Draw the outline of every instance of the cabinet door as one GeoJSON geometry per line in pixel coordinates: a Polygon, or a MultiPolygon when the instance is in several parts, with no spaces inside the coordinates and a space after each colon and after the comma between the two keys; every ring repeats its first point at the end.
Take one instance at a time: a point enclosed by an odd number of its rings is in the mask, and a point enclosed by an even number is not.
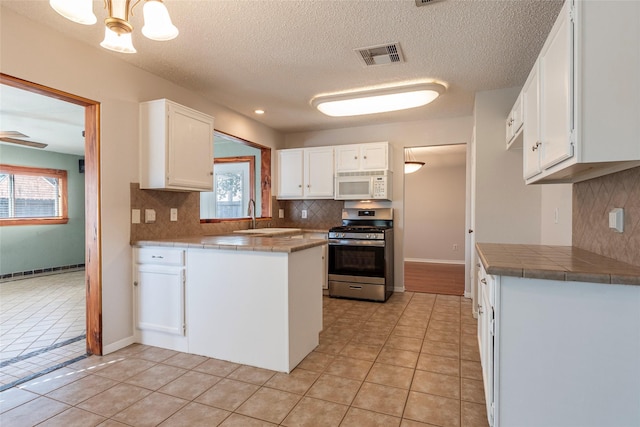
{"type": "Polygon", "coordinates": [[[524,119],[523,140],[523,175],[525,180],[541,173],[539,162],[540,132],[539,109],[540,108],[539,99],[540,94],[539,87],[539,83],[538,62],[536,62],[523,88],[523,115],[524,119]]]}
{"type": "Polygon", "coordinates": [[[168,113],[169,117],[168,128],[167,186],[172,187],[213,191],[213,123],[209,117],[175,104],[169,104],[168,113]]]}
{"type": "Polygon", "coordinates": [[[568,2],[566,2],[541,52],[540,61],[540,118],[541,140],[542,144],[540,158],[541,167],[545,169],[573,156],[573,145],[571,141],[572,122],[571,118],[572,100],[572,24],[569,18],[569,11],[568,2]]]}
{"type": "Polygon", "coordinates": [[[363,144],[361,148],[361,153],[362,157],[361,168],[364,170],[384,170],[388,169],[388,144],[384,143],[374,144],[363,144]]]}
{"type": "Polygon", "coordinates": [[[308,198],[333,198],[334,192],[334,176],[333,169],[334,165],[333,150],[332,146],[314,149],[305,149],[305,181],[304,196],[308,198]]]}
{"type": "Polygon", "coordinates": [[[138,265],[136,291],[136,327],[143,330],[149,330],[178,335],[185,335],[185,305],[184,301],[185,295],[184,282],[185,284],[184,267],[169,267],[154,265],[138,265]]]}
{"type": "Polygon", "coordinates": [[[278,150],[278,197],[287,198],[302,198],[304,194],[303,191],[303,176],[304,160],[303,155],[304,151],[301,149],[295,149],[291,150],[278,150]]]}
{"type": "Polygon", "coordinates": [[[356,171],[360,169],[361,156],[360,151],[360,145],[346,145],[344,146],[339,146],[335,148],[335,168],[336,172],[352,171],[356,171]]]}
{"type": "MultiPolygon", "coordinates": [[[[485,283],[482,290],[484,313],[483,324],[484,338],[485,342],[481,350],[482,368],[486,407],[489,423],[489,425],[493,425],[493,412],[491,406],[494,400],[493,395],[494,351],[494,311],[490,301],[489,290],[489,286],[485,283]]],[[[492,280],[487,277],[486,280],[492,280]]]]}

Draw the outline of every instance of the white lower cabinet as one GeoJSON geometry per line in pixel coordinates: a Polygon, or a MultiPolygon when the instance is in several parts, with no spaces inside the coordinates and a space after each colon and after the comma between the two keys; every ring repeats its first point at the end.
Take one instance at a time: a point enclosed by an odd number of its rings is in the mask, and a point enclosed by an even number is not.
{"type": "Polygon", "coordinates": [[[185,257],[184,250],[174,249],[145,247],[136,249],[135,276],[134,280],[135,328],[135,334],[139,342],[146,344],[182,351],[186,351],[188,347],[186,335],[185,310],[185,257]]]}
{"type": "Polygon", "coordinates": [[[534,279],[518,277],[488,275],[482,268],[478,284],[480,303],[478,322],[478,334],[489,425],[494,426],[540,427],[593,426],[640,426],[640,286],[534,279]]]}

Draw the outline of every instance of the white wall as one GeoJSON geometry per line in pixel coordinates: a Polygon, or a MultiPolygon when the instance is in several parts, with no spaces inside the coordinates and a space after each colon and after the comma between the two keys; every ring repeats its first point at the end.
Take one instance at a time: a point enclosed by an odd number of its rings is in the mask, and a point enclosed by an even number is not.
{"type": "Polygon", "coordinates": [[[465,150],[450,154],[436,150],[425,150],[413,150],[415,159],[426,163],[419,171],[404,176],[405,184],[405,222],[404,261],[452,263],[463,263],[465,258],[465,246],[466,154],[465,150]],[[452,249],[455,244],[457,249],[452,249]]]}
{"type": "Polygon", "coordinates": [[[468,143],[472,134],[473,118],[469,116],[444,119],[438,119],[399,123],[386,124],[320,131],[295,133],[285,135],[285,144],[287,148],[293,148],[370,142],[389,141],[392,147],[393,177],[393,202],[380,203],[381,206],[394,207],[394,212],[395,286],[397,290],[404,289],[404,271],[403,267],[404,253],[404,182],[403,175],[404,147],[411,147],[468,143]]]}
{"type": "Polygon", "coordinates": [[[103,312],[103,341],[106,351],[113,350],[133,337],[131,285],[132,272],[129,221],[129,182],[138,182],[138,102],[165,97],[216,117],[215,129],[274,148],[282,148],[283,138],[280,134],[248,118],[202,98],[196,93],[182,88],[122,61],[114,54],[99,47],[72,40],[44,25],[38,25],[23,17],[3,8],[0,12],[0,64],[3,73],[101,102],[101,208],[103,312]]]}
{"type": "Polygon", "coordinates": [[[476,93],[475,101],[476,185],[475,238],[478,243],[513,243],[538,244],[541,240],[541,186],[525,186],[522,173],[522,150],[506,150],[505,133],[505,120],[519,92],[519,87],[476,93]]]}

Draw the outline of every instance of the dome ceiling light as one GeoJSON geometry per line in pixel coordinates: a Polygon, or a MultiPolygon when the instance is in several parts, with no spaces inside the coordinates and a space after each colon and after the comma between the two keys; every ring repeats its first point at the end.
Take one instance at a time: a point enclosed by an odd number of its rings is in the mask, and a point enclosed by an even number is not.
{"type": "MultiPolygon", "coordinates": [[[[143,13],[144,21],[142,32],[145,37],[158,41],[166,41],[176,38],[179,33],[178,29],[173,25],[167,9],[162,0],[135,0],[132,6],[130,0],[105,0],[105,7],[108,11],[109,16],[105,19],[105,38],[100,44],[103,48],[123,53],[136,53],[132,40],[133,27],[129,21],[129,16],[133,16],[133,10],[138,3],[144,1],[143,13]]],[[[62,16],[74,22],[86,25],[93,25],[98,21],[93,11],[93,0],[49,0],[51,7],[62,16]]]]}
{"type": "Polygon", "coordinates": [[[408,174],[416,172],[424,166],[426,162],[418,161],[416,160],[411,148],[407,148],[405,151],[404,174],[408,174]]]}
{"type": "Polygon", "coordinates": [[[323,113],[333,117],[340,117],[370,114],[395,111],[423,106],[433,101],[446,90],[445,86],[439,83],[422,83],[416,84],[353,92],[319,96],[312,99],[311,104],[323,113]]]}

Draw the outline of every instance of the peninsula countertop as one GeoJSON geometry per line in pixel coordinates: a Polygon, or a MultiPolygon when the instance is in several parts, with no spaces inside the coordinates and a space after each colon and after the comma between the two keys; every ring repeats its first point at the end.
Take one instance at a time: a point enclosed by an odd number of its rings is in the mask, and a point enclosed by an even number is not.
{"type": "Polygon", "coordinates": [[[494,275],[566,281],[575,281],[613,284],[640,285],[640,267],[619,261],[571,246],[557,246],[512,244],[477,243],[476,248],[480,259],[487,273],[494,275]]]}
{"type": "Polygon", "coordinates": [[[310,248],[327,244],[327,240],[321,239],[294,238],[290,235],[266,235],[226,234],[224,235],[212,235],[178,238],[151,240],[144,240],[133,242],[134,246],[142,247],[149,246],[157,246],[180,248],[195,248],[229,250],[248,251],[277,252],[292,253],[310,248]]]}

